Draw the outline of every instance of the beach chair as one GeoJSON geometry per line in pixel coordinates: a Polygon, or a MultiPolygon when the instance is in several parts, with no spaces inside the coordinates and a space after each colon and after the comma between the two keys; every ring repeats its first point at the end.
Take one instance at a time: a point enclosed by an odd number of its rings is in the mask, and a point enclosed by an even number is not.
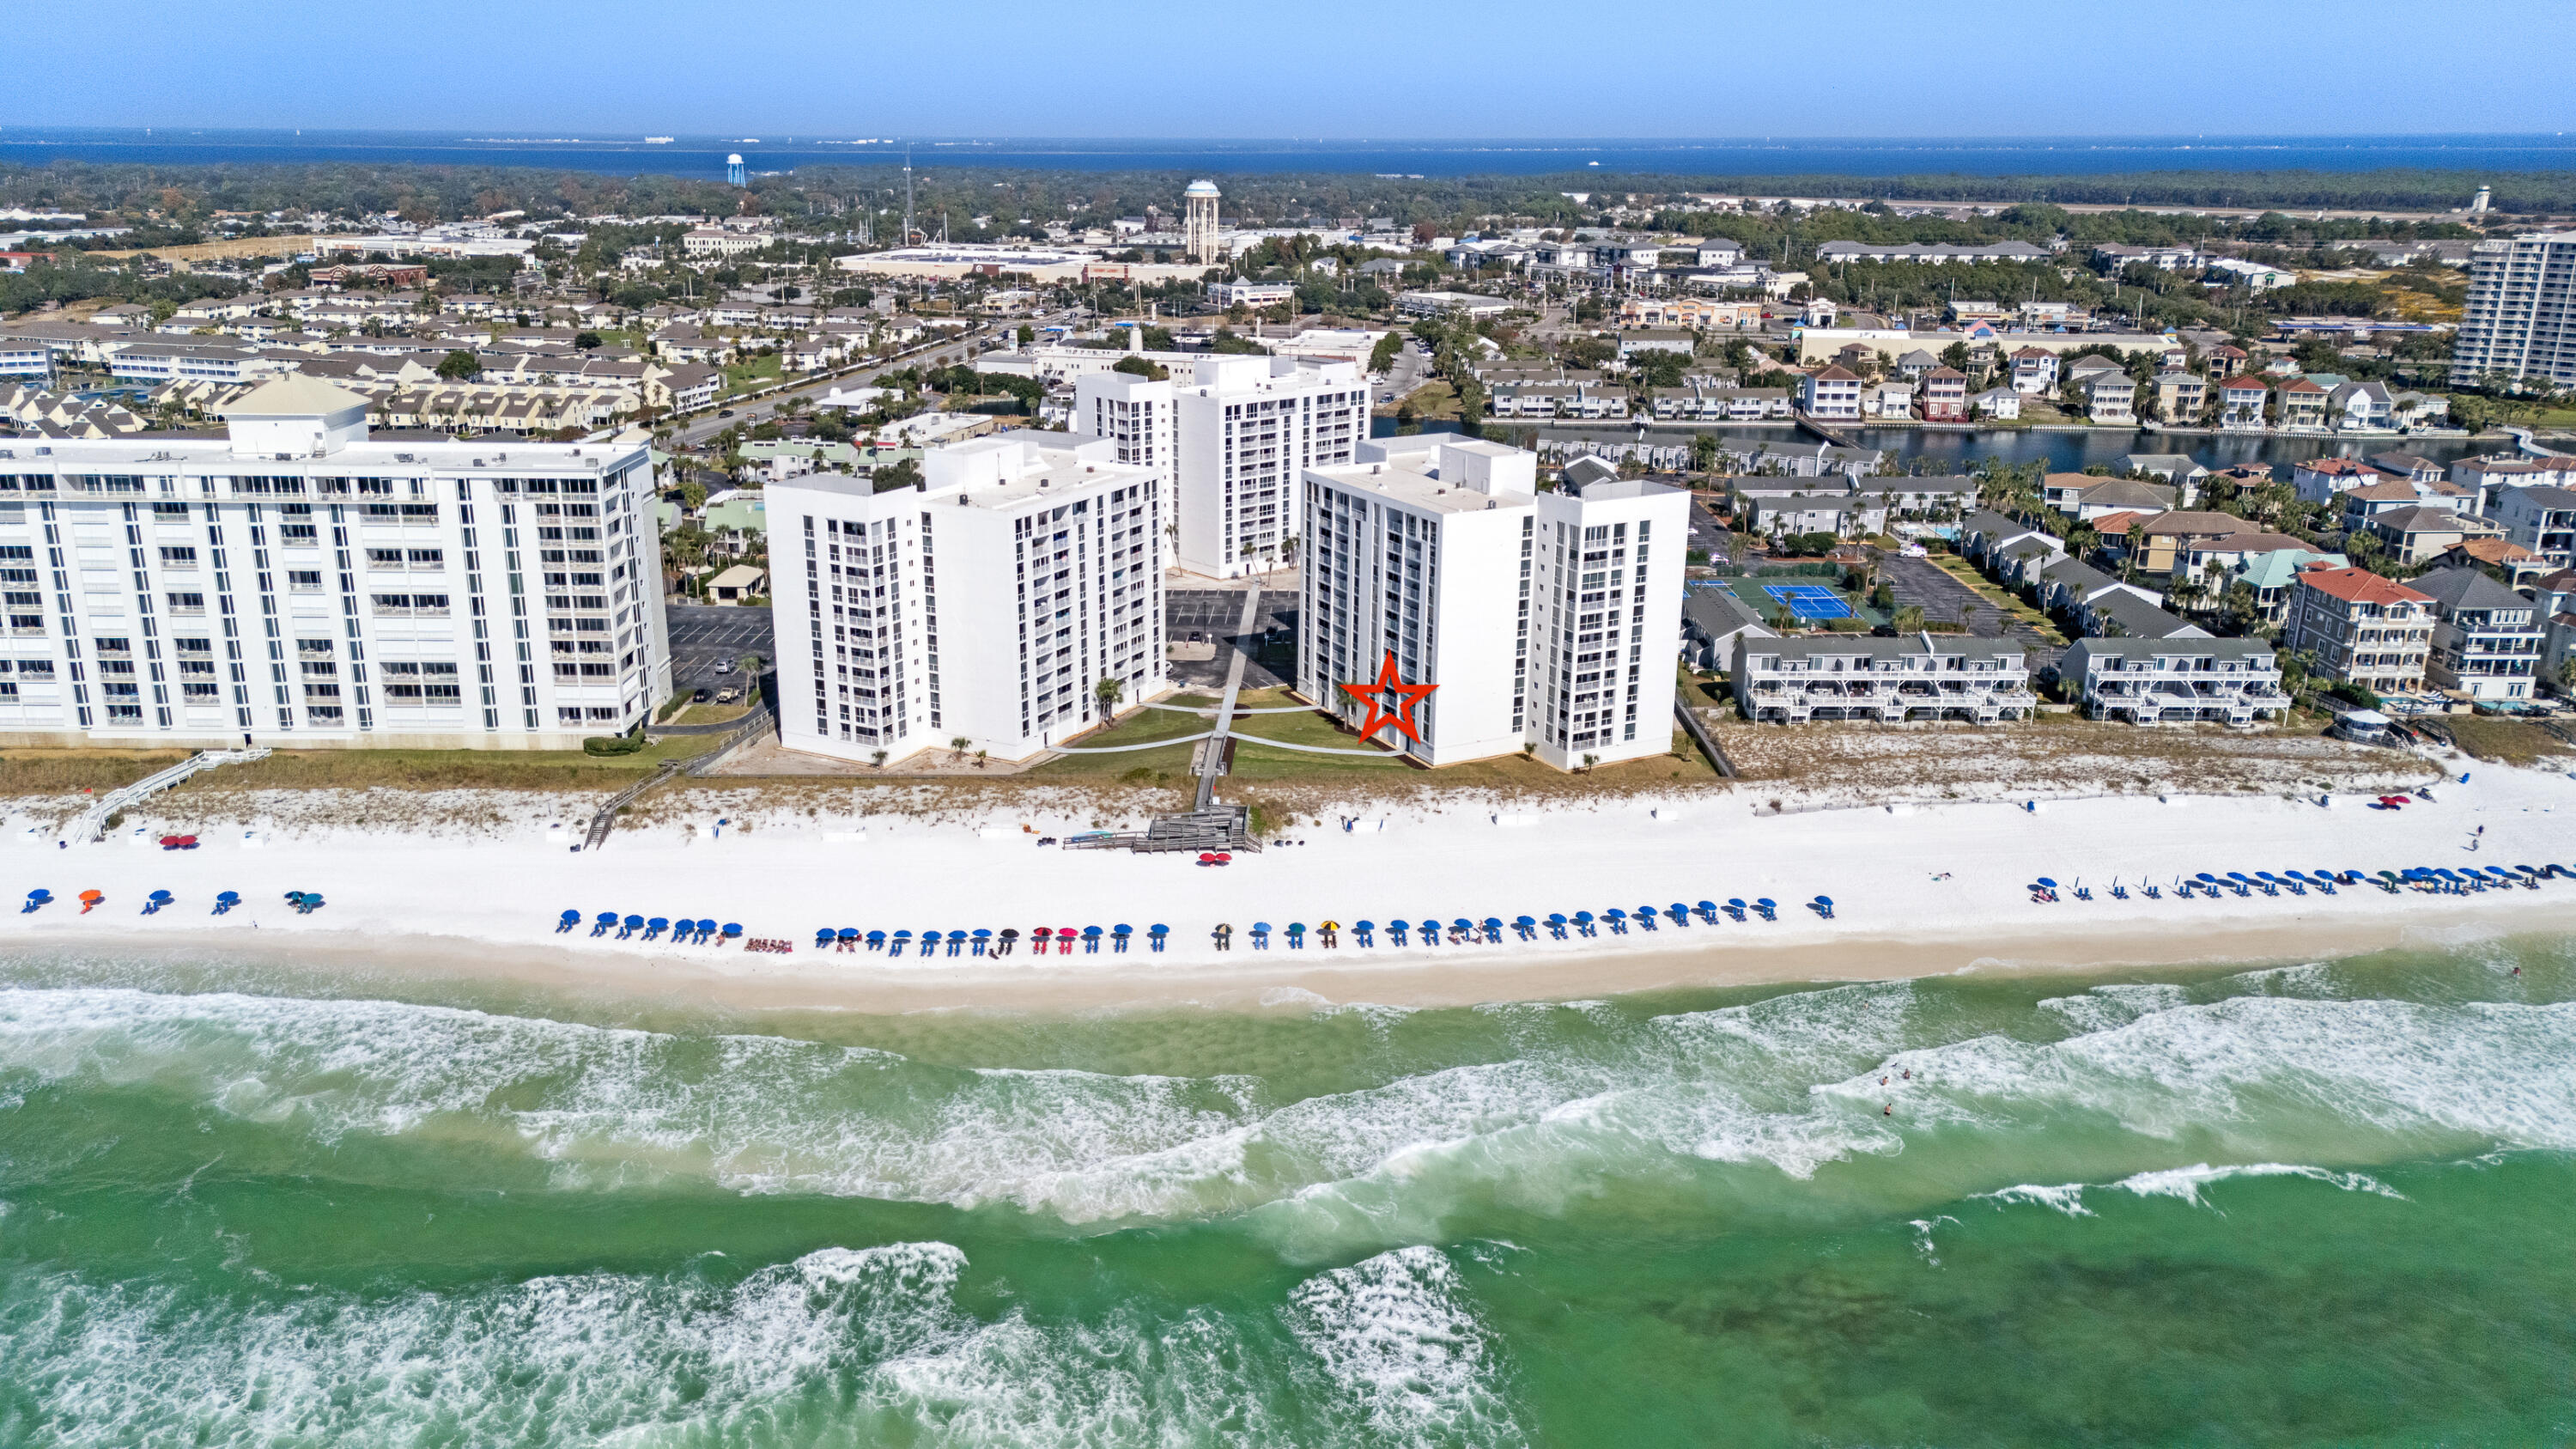
{"type": "Polygon", "coordinates": [[[1776,903],[1769,898],[1759,898],[1753,904],[1755,909],[1764,921],[1771,922],[1776,921],[1776,903]]]}
{"type": "Polygon", "coordinates": [[[1552,913],[1546,920],[1547,928],[1552,939],[1566,940],[1567,917],[1560,913],[1552,913]]]}
{"type": "Polygon", "coordinates": [[[1650,905],[1642,905],[1633,913],[1632,918],[1641,929],[1651,932],[1660,929],[1660,917],[1656,908],[1650,905]]]}
{"type": "Polygon", "coordinates": [[[1499,944],[1502,938],[1503,923],[1499,918],[1489,917],[1482,922],[1484,939],[1488,944],[1499,944]]]}
{"type": "Polygon", "coordinates": [[[1355,922],[1352,927],[1355,944],[1362,948],[1372,948],[1374,943],[1373,938],[1376,927],[1372,921],[1364,919],[1355,922]]]}

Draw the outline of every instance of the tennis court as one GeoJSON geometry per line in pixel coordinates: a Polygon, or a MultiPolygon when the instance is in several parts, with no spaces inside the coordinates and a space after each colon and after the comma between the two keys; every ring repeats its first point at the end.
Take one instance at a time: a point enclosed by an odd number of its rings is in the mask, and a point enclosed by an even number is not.
{"type": "Polygon", "coordinates": [[[1794,584],[1766,584],[1761,586],[1764,594],[1802,620],[1830,620],[1856,617],[1849,605],[1831,589],[1818,585],[1794,584]]]}

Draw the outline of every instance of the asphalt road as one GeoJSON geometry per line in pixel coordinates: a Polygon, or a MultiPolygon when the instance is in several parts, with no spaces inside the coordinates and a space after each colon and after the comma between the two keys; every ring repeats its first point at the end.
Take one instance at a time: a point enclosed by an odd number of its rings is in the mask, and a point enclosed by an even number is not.
{"type": "Polygon", "coordinates": [[[901,355],[873,371],[831,374],[786,390],[751,399],[720,402],[714,410],[694,417],[680,426],[674,435],[677,443],[694,445],[735,424],[770,415],[780,404],[795,399],[818,397],[835,389],[872,385],[883,373],[917,367],[932,369],[969,361],[976,353],[976,343],[992,334],[988,323],[930,349],[901,355]]]}
{"type": "Polygon", "coordinates": [[[741,687],[748,681],[739,669],[727,676],[715,672],[718,661],[738,661],[744,654],[757,654],[765,661],[774,661],[774,636],[769,609],[734,606],[669,604],[665,605],[674,664],[674,689],[741,687]]]}

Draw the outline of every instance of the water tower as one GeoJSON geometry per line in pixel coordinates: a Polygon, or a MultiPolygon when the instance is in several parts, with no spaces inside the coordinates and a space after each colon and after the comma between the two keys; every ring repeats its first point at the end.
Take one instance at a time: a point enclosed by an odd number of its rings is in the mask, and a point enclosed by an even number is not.
{"type": "Polygon", "coordinates": [[[726,159],[728,184],[739,188],[747,186],[744,157],[738,153],[732,153],[726,159]]]}
{"type": "Polygon", "coordinates": [[[1220,260],[1218,207],[1221,193],[1211,180],[1198,180],[1189,185],[1184,192],[1185,211],[1183,231],[1183,253],[1189,261],[1211,265],[1220,260]]]}

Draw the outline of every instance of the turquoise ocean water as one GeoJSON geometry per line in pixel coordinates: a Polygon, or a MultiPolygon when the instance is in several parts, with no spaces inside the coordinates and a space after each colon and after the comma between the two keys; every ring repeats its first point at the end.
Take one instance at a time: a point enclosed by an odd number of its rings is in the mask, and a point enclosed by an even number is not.
{"type": "Polygon", "coordinates": [[[727,1013],[469,987],[340,980],[251,961],[28,960],[0,965],[0,1445],[1664,1446],[2521,1445],[2567,1442],[2576,1415],[2576,950],[2527,941],[2278,969],[1790,987],[1465,1009],[1082,1015],[727,1013]]]}

